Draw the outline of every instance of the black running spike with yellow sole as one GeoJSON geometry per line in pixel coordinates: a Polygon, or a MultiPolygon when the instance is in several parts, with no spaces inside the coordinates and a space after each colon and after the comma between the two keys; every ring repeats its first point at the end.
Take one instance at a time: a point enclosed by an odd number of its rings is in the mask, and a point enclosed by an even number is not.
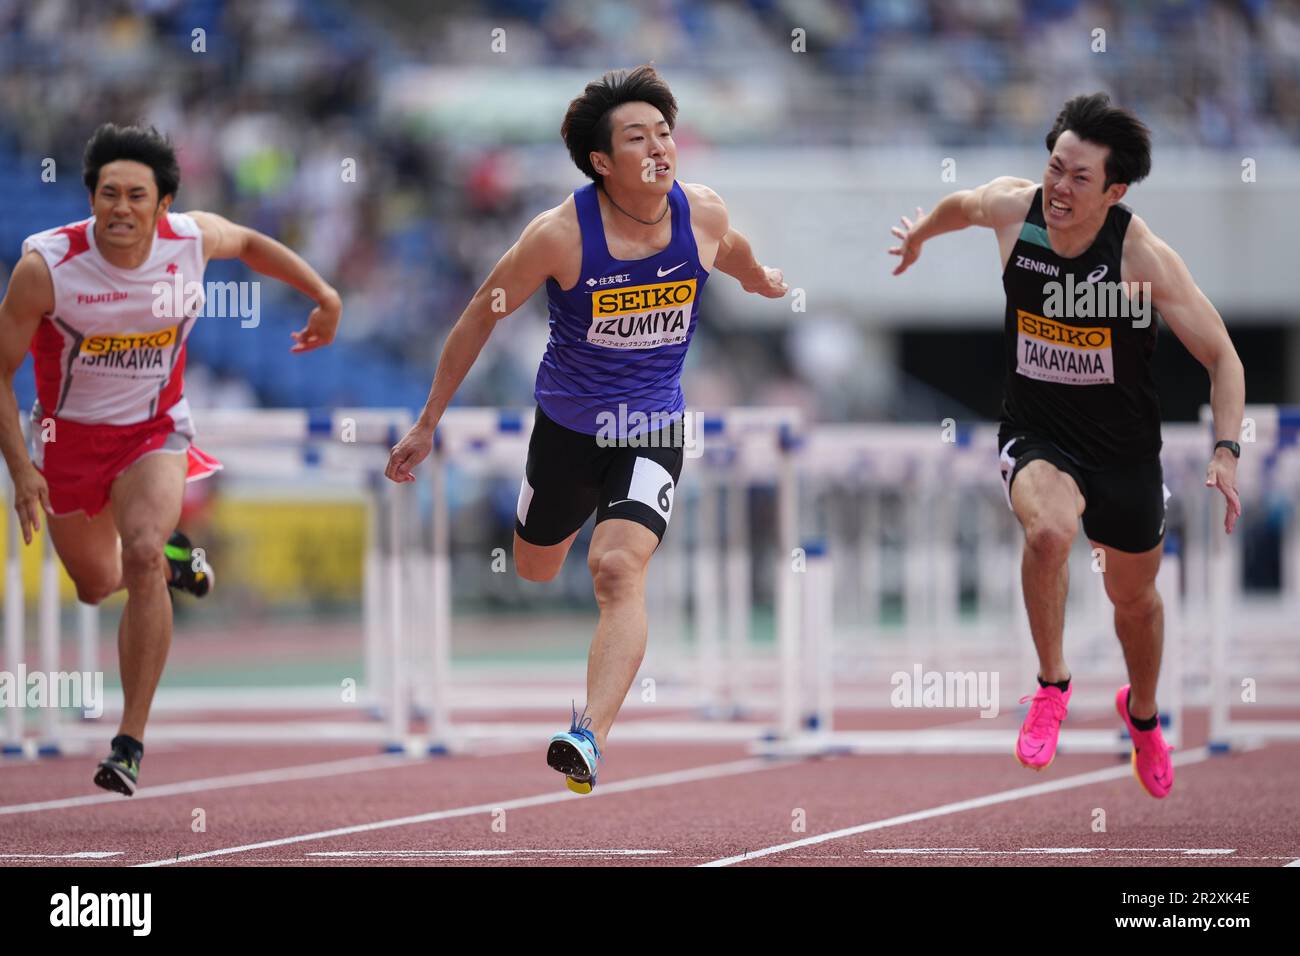
{"type": "Polygon", "coordinates": [[[548,766],[566,775],[566,783],[570,790],[581,794],[590,793],[592,789],[591,774],[585,759],[576,746],[569,742],[561,740],[551,742],[547,755],[548,766]]]}

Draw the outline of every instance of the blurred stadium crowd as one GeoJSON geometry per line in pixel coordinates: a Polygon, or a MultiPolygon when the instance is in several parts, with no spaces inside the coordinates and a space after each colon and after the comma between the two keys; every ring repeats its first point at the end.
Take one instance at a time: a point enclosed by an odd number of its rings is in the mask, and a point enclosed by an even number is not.
{"type": "MultiPolygon", "coordinates": [[[[576,77],[654,59],[670,78],[740,103],[751,77],[782,91],[776,116],[737,109],[740,120],[721,127],[684,111],[678,137],[681,148],[762,141],[856,146],[882,144],[999,145],[1036,143],[1064,96],[1084,88],[1106,88],[1150,122],[1161,145],[1300,144],[1300,2],[1285,0],[1089,3],[1072,0],[794,0],[606,2],[340,3],[303,0],[0,0],[0,168],[11,187],[0,227],[0,280],[7,276],[25,234],[85,216],[79,152],[98,123],[146,121],[166,131],[181,149],[181,209],[212,209],[278,237],[305,255],[344,295],[341,348],[289,361],[286,332],[304,319],[306,301],[264,282],[261,326],[254,332],[220,319],[200,324],[191,340],[192,398],[197,404],[421,404],[441,341],[478,283],[527,220],[581,182],[570,168],[562,188],[533,170],[568,163],[558,138],[559,108],[526,129],[493,119],[492,99],[525,95],[535,77],[568,69],[576,77]],[[509,73],[463,136],[446,114],[403,105],[411,68],[438,64],[444,77],[493,66],[488,38],[495,27],[507,28],[509,73]],[[1111,56],[1095,57],[1076,39],[1097,27],[1126,40],[1111,56]],[[804,30],[811,56],[787,56],[795,28],[804,30]],[[356,183],[342,181],[339,157],[356,159],[356,183]],[[56,183],[38,179],[44,157],[58,161],[56,183]]],[[[727,332],[724,355],[717,330],[703,322],[687,375],[706,369],[726,380],[707,392],[735,401],[755,401],[754,382],[784,382],[831,418],[856,411],[818,392],[818,377],[779,334],[727,332]]],[[[540,296],[490,348],[457,399],[465,404],[528,404],[546,328],[540,296]]],[[[238,264],[219,264],[209,279],[244,278],[238,264]]]]}

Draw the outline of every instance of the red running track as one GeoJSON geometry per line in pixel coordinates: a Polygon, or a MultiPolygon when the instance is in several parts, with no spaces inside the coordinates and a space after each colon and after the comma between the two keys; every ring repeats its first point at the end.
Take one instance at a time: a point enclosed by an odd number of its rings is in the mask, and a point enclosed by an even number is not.
{"type": "Polygon", "coordinates": [[[1016,730],[1008,723],[1007,755],[927,756],[857,756],[779,762],[750,757],[742,746],[618,744],[615,730],[596,792],[587,798],[570,794],[544,762],[544,745],[480,755],[427,758],[376,755],[371,746],[158,746],[147,753],[142,790],[132,799],[102,792],[91,784],[95,755],[0,763],[0,865],[405,865],[691,865],[722,861],[735,865],[1257,865],[1283,865],[1300,858],[1300,829],[1293,798],[1300,782],[1300,745],[1287,744],[1211,757],[1195,745],[1204,737],[1204,717],[1193,713],[1172,796],[1159,802],[1144,794],[1124,761],[1108,756],[1063,754],[1041,775],[1020,768],[1011,753],[1016,730]],[[1093,829],[1104,811],[1105,832],[1093,829]],[[198,809],[205,829],[194,832],[198,809]]]}

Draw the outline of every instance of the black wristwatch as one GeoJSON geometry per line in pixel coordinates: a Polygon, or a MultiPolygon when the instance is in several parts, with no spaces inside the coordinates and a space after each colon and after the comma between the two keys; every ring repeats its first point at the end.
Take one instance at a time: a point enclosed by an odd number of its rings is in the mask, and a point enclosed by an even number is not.
{"type": "Polygon", "coordinates": [[[1214,447],[1215,452],[1219,447],[1227,448],[1233,454],[1235,458],[1239,459],[1241,451],[1240,446],[1236,441],[1228,440],[1219,440],[1214,447]]]}

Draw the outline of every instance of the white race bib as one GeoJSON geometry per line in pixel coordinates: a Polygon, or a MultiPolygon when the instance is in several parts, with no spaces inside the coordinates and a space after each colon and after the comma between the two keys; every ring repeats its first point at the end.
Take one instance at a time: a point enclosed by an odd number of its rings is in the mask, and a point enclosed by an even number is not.
{"type": "Polygon", "coordinates": [[[1111,331],[1108,327],[1084,327],[1068,325],[1017,309],[1017,373],[1032,379],[1074,385],[1113,384],[1114,378],[1111,331]]]}
{"type": "Polygon", "coordinates": [[[592,320],[587,336],[588,343],[603,347],[617,349],[645,349],[684,343],[687,339],[696,291],[696,278],[601,291],[592,294],[592,320]]]}

